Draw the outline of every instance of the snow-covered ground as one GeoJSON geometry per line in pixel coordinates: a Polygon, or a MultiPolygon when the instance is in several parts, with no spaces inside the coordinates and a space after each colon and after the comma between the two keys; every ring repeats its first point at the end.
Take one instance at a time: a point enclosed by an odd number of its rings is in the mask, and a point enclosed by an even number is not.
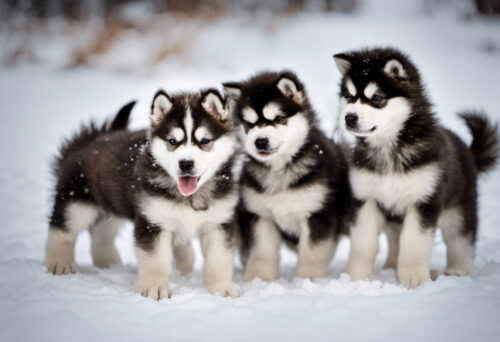
{"type": "MultiPolygon", "coordinates": [[[[141,100],[133,113],[133,128],[147,124],[148,106],[154,91],[160,86],[171,91],[217,85],[224,81],[241,79],[260,69],[292,68],[304,79],[325,131],[332,133],[335,123],[339,75],[334,66],[331,54],[366,45],[394,45],[409,53],[420,68],[442,122],[470,142],[470,137],[454,113],[463,108],[481,107],[495,120],[500,121],[500,22],[461,18],[462,8],[451,10],[440,9],[430,16],[417,3],[406,1],[369,1],[353,15],[309,13],[277,19],[226,18],[203,26],[193,34],[191,44],[181,55],[169,57],[154,68],[135,65],[144,43],[139,34],[129,34],[101,60],[91,67],[63,70],[55,57],[39,64],[26,63],[13,67],[0,68],[0,341],[83,341],[176,340],[247,341],[263,340],[370,341],[499,341],[500,334],[500,168],[482,179],[480,185],[480,228],[473,276],[460,278],[442,276],[410,292],[397,284],[394,270],[380,270],[387,251],[383,238],[373,280],[352,282],[342,272],[347,260],[349,242],[344,238],[330,267],[328,278],[311,281],[292,278],[296,256],[283,248],[280,280],[270,283],[258,281],[243,283],[241,264],[235,259],[235,280],[241,290],[242,296],[234,300],[209,295],[203,284],[201,272],[202,260],[197,243],[195,272],[185,278],[174,272],[171,280],[172,298],[158,302],[134,294],[137,267],[133,249],[132,226],[126,222],[117,242],[125,266],[102,270],[92,267],[87,233],[81,235],[76,249],[77,274],[57,277],[46,273],[42,266],[52,183],[49,162],[62,139],[90,118],[104,119],[132,98],[141,100]]],[[[445,248],[438,233],[432,258],[432,268],[443,273],[445,262],[445,248]]],[[[56,55],[60,48],[51,38],[39,46],[45,46],[47,55],[56,55]]]]}

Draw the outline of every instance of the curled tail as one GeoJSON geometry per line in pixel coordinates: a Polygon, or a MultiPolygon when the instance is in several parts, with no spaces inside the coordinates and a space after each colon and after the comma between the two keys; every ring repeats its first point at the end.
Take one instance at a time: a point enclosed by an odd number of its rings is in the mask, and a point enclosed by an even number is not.
{"type": "Polygon", "coordinates": [[[473,136],[472,142],[469,148],[474,155],[476,166],[479,172],[484,172],[489,171],[494,168],[499,155],[498,126],[491,123],[484,112],[476,111],[467,112],[459,114],[460,116],[465,122],[473,136]]]}
{"type": "Polygon", "coordinates": [[[125,129],[128,125],[131,111],[134,106],[136,103],[136,101],[131,101],[120,109],[111,123],[108,127],[109,131],[125,129]]]}
{"type": "Polygon", "coordinates": [[[126,129],[128,124],[131,111],[136,102],[132,101],[121,108],[114,118],[111,122],[107,121],[100,125],[99,125],[92,121],[89,123],[81,126],[79,130],[71,137],[63,142],[60,148],[59,154],[56,158],[54,166],[55,173],[57,174],[61,165],[67,157],[73,152],[79,149],[100,135],[108,132],[126,129]]]}

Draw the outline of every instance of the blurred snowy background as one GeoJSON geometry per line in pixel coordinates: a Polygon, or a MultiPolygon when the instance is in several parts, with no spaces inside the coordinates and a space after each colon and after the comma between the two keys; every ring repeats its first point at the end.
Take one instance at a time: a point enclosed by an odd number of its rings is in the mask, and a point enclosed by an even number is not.
{"type": "MultiPolygon", "coordinates": [[[[172,277],[173,298],[157,303],[134,294],[136,271],[131,225],[126,223],[117,243],[125,265],[102,271],[91,266],[88,235],[82,234],[76,247],[77,274],[58,278],[47,274],[42,267],[52,184],[49,163],[62,139],[91,118],[104,120],[130,99],[140,100],[133,112],[132,127],[146,126],[150,100],[159,86],[171,91],[219,85],[222,81],[240,80],[259,70],[291,68],[304,80],[324,130],[331,136],[336,125],[337,88],[340,77],[331,58],[334,53],[365,46],[396,46],[409,54],[419,67],[441,121],[470,142],[470,136],[454,113],[464,108],[482,108],[494,119],[500,122],[500,0],[281,0],[277,1],[121,0],[1,0],[0,11],[0,341],[81,341],[176,340],[245,341],[263,340],[422,341],[499,341],[500,329],[500,169],[481,179],[480,224],[474,275],[466,278],[441,277],[410,292],[397,284],[394,270],[380,270],[387,248],[383,237],[373,280],[352,282],[343,273],[350,243],[344,238],[330,267],[329,278],[312,281],[292,278],[296,256],[283,248],[280,280],[268,284],[257,280],[243,284],[241,265],[235,258],[235,279],[243,295],[233,300],[208,295],[201,277],[202,258],[197,247],[195,273],[185,278],[176,273],[172,277]]],[[[432,259],[432,268],[442,273],[445,263],[445,248],[438,232],[432,259]]]]}

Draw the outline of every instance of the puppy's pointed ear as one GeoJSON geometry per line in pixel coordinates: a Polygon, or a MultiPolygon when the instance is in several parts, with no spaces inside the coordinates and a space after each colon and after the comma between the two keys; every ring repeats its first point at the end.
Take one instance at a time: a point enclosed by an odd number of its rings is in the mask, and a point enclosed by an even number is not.
{"type": "Polygon", "coordinates": [[[390,77],[394,78],[401,81],[404,81],[408,79],[408,75],[406,71],[401,62],[396,59],[390,59],[385,65],[383,69],[384,73],[385,73],[390,77]]]}
{"type": "Polygon", "coordinates": [[[202,95],[201,105],[206,112],[216,119],[222,122],[226,122],[228,118],[228,111],[225,105],[224,100],[218,91],[214,89],[210,89],[205,92],[202,95]]]}
{"type": "Polygon", "coordinates": [[[279,80],[276,86],[282,94],[296,102],[302,104],[304,98],[304,94],[302,90],[302,86],[294,77],[287,75],[283,75],[279,80]]]}
{"type": "Polygon", "coordinates": [[[350,60],[350,56],[348,54],[344,53],[340,53],[333,56],[335,62],[338,69],[341,73],[343,75],[344,75],[348,72],[351,67],[352,63],[350,60]]]}
{"type": "Polygon", "coordinates": [[[222,84],[223,85],[225,97],[229,99],[234,99],[234,100],[238,99],[241,95],[241,88],[239,84],[234,82],[227,82],[222,84]]]}
{"type": "Polygon", "coordinates": [[[160,89],[154,96],[151,108],[151,124],[156,127],[171,111],[173,107],[173,101],[170,97],[164,90],[160,89]]]}

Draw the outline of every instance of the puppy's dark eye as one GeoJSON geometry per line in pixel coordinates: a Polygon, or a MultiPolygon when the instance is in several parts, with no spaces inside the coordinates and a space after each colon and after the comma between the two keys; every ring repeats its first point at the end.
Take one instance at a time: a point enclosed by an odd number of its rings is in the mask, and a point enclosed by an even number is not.
{"type": "Polygon", "coordinates": [[[348,102],[352,102],[354,100],[354,96],[353,96],[349,94],[348,93],[345,97],[346,101],[348,102]]]}
{"type": "Polygon", "coordinates": [[[210,143],[211,140],[206,138],[202,138],[204,139],[201,139],[200,143],[202,144],[206,144],[210,143]]]}
{"type": "Polygon", "coordinates": [[[382,99],[382,97],[378,95],[373,95],[372,100],[372,101],[377,102],[381,101],[382,99]]]}
{"type": "Polygon", "coordinates": [[[281,122],[284,118],[283,116],[279,115],[275,117],[274,122],[281,122]]]}
{"type": "Polygon", "coordinates": [[[172,139],[174,138],[168,140],[168,142],[172,145],[176,145],[177,143],[176,139],[172,139]]]}

